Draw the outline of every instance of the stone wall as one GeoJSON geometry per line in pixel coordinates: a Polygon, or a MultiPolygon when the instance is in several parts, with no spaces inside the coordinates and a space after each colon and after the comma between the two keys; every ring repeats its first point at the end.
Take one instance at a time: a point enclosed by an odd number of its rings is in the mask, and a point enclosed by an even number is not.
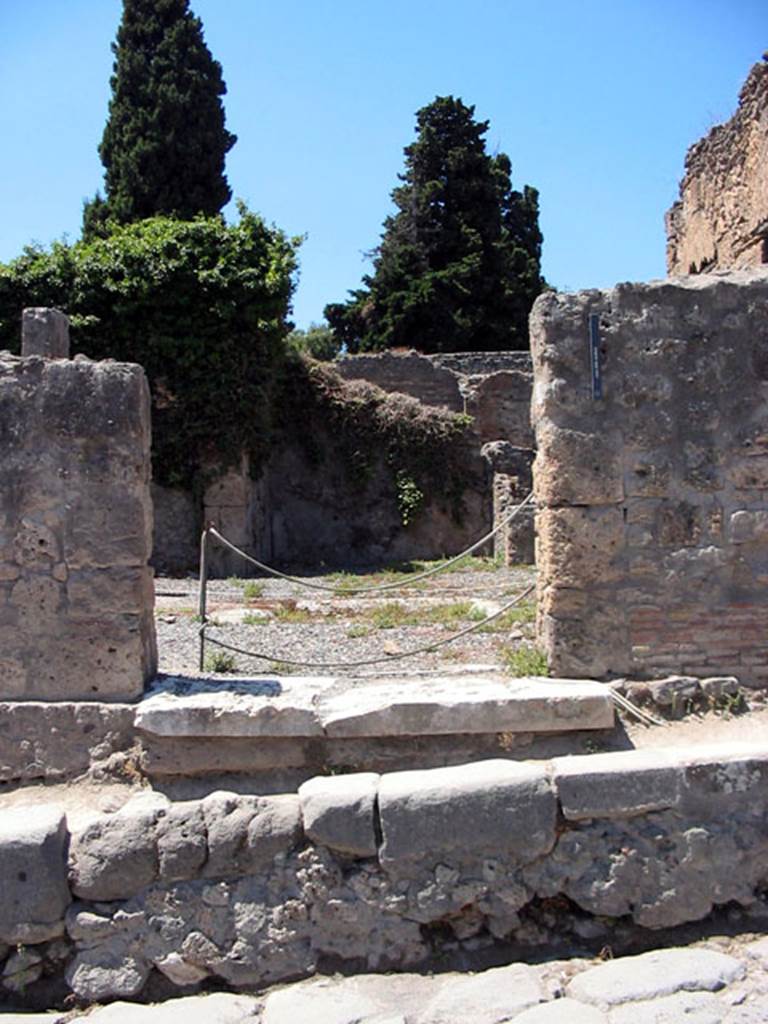
{"type": "Polygon", "coordinates": [[[334,368],[346,379],[363,379],[384,389],[410,395],[427,405],[441,406],[456,412],[465,412],[473,417],[473,430],[480,444],[502,440],[519,447],[532,448],[534,443],[530,422],[530,399],[533,380],[529,353],[520,352],[460,353],[424,355],[414,351],[389,351],[380,353],[349,356],[339,359],[334,368]]]}
{"type": "Polygon", "coordinates": [[[138,696],[156,668],[152,575],[147,563],[151,548],[152,511],[149,493],[149,398],[145,376],[138,366],[109,362],[0,355],[0,700],[122,700],[138,696]]]}
{"type": "Polygon", "coordinates": [[[304,783],[297,793],[260,797],[221,791],[176,804],[153,792],[143,792],[112,814],[96,814],[72,828],[56,806],[6,808],[0,828],[0,956],[4,961],[0,984],[10,993],[33,999],[35,984],[60,979],[58,997],[86,1003],[137,997],[162,975],[171,986],[189,989],[207,981],[247,989],[310,973],[327,964],[390,970],[433,961],[449,941],[459,950],[490,946],[495,940],[542,943],[549,936],[529,915],[547,900],[551,930],[562,935],[601,935],[610,944],[610,920],[654,930],[704,918],[715,905],[756,903],[767,877],[768,751],[765,746],[703,749],[685,756],[678,749],[567,757],[541,762],[490,761],[433,770],[317,777],[304,783]]]}
{"type": "Polygon", "coordinates": [[[548,293],[536,300],[530,324],[536,381],[533,411],[538,448],[534,474],[537,500],[538,632],[553,674],[593,677],[658,675],[668,671],[697,675],[734,674],[746,685],[768,685],[768,271],[699,276],[568,295],[548,293]],[[603,398],[591,396],[588,317],[599,315],[603,398]]]}
{"type": "Polygon", "coordinates": [[[680,198],[666,214],[667,246],[667,267],[670,275],[706,272],[719,269],[744,268],[768,263],[768,63],[763,62],[753,67],[740,94],[738,110],[727,123],[715,126],[705,137],[689,149],[685,163],[685,175],[680,186],[680,198]]]}

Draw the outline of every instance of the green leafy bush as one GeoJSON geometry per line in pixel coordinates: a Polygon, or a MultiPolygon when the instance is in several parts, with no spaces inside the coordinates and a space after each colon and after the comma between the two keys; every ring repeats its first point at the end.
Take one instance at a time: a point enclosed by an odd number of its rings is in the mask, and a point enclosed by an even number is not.
{"type": "Polygon", "coordinates": [[[241,205],[239,222],[228,226],[219,215],[184,221],[158,216],[116,229],[109,237],[75,244],[55,243],[50,250],[29,246],[17,260],[0,267],[0,348],[19,351],[21,310],[25,306],[56,306],[71,316],[73,349],[95,359],[110,358],[141,363],[148,374],[152,395],[154,477],[163,484],[191,485],[203,459],[223,465],[237,462],[242,451],[250,452],[257,466],[269,439],[272,390],[284,347],[299,239],[290,239],[241,205]]]}

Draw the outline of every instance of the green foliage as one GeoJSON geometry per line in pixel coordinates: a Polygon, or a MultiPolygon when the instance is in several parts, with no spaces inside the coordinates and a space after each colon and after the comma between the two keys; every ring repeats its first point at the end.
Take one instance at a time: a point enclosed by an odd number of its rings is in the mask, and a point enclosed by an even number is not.
{"type": "Polygon", "coordinates": [[[387,392],[363,381],[343,379],[331,366],[303,357],[286,360],[276,408],[283,410],[279,425],[285,435],[299,443],[310,460],[319,464],[326,455],[326,446],[332,443],[334,455],[340,459],[352,480],[364,487],[381,461],[392,475],[393,497],[408,523],[412,522],[424,494],[447,498],[455,517],[460,519],[462,494],[467,484],[460,454],[471,420],[468,416],[426,406],[409,396],[387,392]]]}
{"type": "Polygon", "coordinates": [[[386,219],[381,242],[375,253],[373,274],[364,278],[364,287],[350,293],[350,301],[326,306],[325,314],[339,341],[353,352],[409,345],[425,352],[519,349],[528,348],[527,320],[532,303],[544,286],[540,273],[541,235],[538,224],[538,192],[527,186],[520,192],[511,190],[511,163],[505,154],[487,155],[484,138],[489,123],[474,121],[474,108],[450,96],[437,98],[417,113],[418,138],[405,149],[405,171],[392,196],[398,212],[386,219]]]}
{"type": "Polygon", "coordinates": [[[313,323],[307,330],[295,329],[289,334],[286,340],[289,347],[294,351],[321,361],[332,361],[340,352],[340,343],[331,328],[327,325],[321,325],[313,323]]]}
{"type": "Polygon", "coordinates": [[[545,655],[535,646],[527,644],[519,647],[502,649],[502,656],[504,665],[508,673],[516,677],[531,676],[549,676],[548,667],[545,655]]]}
{"type": "Polygon", "coordinates": [[[238,670],[235,658],[232,654],[222,650],[217,650],[206,655],[204,666],[206,672],[212,673],[229,674],[237,673],[238,670]]]}
{"type": "Polygon", "coordinates": [[[366,610],[361,615],[377,629],[422,626],[441,626],[445,628],[455,629],[468,620],[472,619],[473,605],[470,600],[434,604],[430,607],[410,607],[398,601],[386,602],[366,610]]]}
{"type": "Polygon", "coordinates": [[[253,580],[249,580],[243,583],[243,600],[250,601],[256,600],[262,597],[265,589],[265,583],[253,580]]]}
{"type": "Polygon", "coordinates": [[[84,237],[108,234],[113,224],[133,222],[160,214],[186,219],[218,213],[232,196],[224,172],[225,156],[237,139],[225,129],[221,98],[226,91],[221,68],[204,43],[201,21],[190,12],[188,0],[124,0],[123,15],[112,50],[115,56],[108,119],[98,151],[105,168],[106,200],[97,195],[84,209],[84,237]]]}
{"type": "Polygon", "coordinates": [[[410,475],[404,470],[398,470],[395,480],[398,508],[403,526],[408,526],[413,520],[416,513],[423,503],[424,495],[410,475]]]}
{"type": "Polygon", "coordinates": [[[70,244],[55,243],[50,251],[31,247],[9,265],[0,265],[0,347],[18,351],[20,315],[23,306],[56,306],[71,316],[73,349],[96,359],[108,357],[140,363],[146,369],[152,393],[154,479],[166,484],[192,484],[204,456],[225,465],[237,461],[241,451],[250,452],[258,462],[269,441],[271,390],[282,355],[298,245],[241,205],[239,223],[228,226],[218,215],[184,222],[161,216],[116,229],[109,238],[70,244]]]}

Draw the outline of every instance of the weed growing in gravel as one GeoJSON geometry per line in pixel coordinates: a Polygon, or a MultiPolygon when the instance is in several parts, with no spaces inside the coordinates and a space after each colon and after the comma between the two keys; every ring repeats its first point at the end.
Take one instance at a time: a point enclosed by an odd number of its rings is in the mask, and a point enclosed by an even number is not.
{"type": "MultiPolygon", "coordinates": [[[[412,585],[407,582],[409,576],[430,570],[442,564],[447,559],[415,560],[393,565],[373,573],[359,574],[348,572],[337,572],[328,575],[327,582],[336,584],[336,595],[345,596],[353,592],[355,588],[400,582],[415,590],[424,589],[429,583],[425,580],[412,585]]],[[[474,556],[466,556],[442,572],[451,573],[466,571],[495,571],[503,566],[503,559],[474,556]]]]}
{"type": "MultiPolygon", "coordinates": [[[[517,626],[530,624],[534,622],[536,612],[535,603],[526,601],[514,608],[508,610],[477,631],[481,633],[497,633],[506,631],[517,626]]],[[[486,616],[484,614],[474,620],[479,621],[486,616]]]]}
{"type": "Polygon", "coordinates": [[[367,637],[371,632],[371,627],[363,624],[353,624],[348,629],[346,633],[347,638],[353,639],[367,637]]]}
{"type": "Polygon", "coordinates": [[[399,602],[389,602],[365,611],[362,616],[376,629],[387,629],[408,626],[441,625],[445,628],[454,628],[471,617],[473,613],[473,605],[471,601],[458,601],[420,609],[412,609],[399,602]]]}
{"type": "Polygon", "coordinates": [[[279,606],[274,612],[274,617],[278,622],[288,624],[304,624],[313,621],[313,614],[309,609],[301,608],[294,608],[286,606],[279,606]]]}
{"type": "Polygon", "coordinates": [[[548,676],[548,668],[545,655],[535,646],[527,644],[516,648],[505,647],[501,649],[502,662],[507,672],[516,677],[529,676],[548,676]]]}
{"type": "Polygon", "coordinates": [[[243,596],[246,601],[256,600],[262,597],[264,592],[265,587],[265,583],[252,580],[249,580],[243,584],[243,596]]]}
{"type": "Polygon", "coordinates": [[[301,671],[301,667],[292,665],[279,661],[275,661],[270,664],[269,669],[270,673],[281,676],[289,675],[297,673],[301,671]]]}
{"type": "Polygon", "coordinates": [[[224,651],[215,651],[210,653],[206,656],[204,665],[205,671],[213,673],[238,673],[236,661],[233,655],[224,651]]]}

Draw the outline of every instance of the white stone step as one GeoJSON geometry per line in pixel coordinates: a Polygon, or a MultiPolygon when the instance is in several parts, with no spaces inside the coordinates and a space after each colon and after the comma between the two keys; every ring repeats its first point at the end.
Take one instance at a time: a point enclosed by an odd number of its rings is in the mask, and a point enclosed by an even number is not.
{"type": "Polygon", "coordinates": [[[610,729],[614,723],[614,708],[608,685],[592,681],[530,677],[516,678],[490,673],[465,677],[435,675],[431,676],[356,680],[314,676],[235,678],[228,680],[169,678],[157,681],[137,707],[135,725],[141,732],[157,737],[229,737],[357,739],[367,737],[389,737],[512,734],[548,734],[587,730],[610,729]]]}

